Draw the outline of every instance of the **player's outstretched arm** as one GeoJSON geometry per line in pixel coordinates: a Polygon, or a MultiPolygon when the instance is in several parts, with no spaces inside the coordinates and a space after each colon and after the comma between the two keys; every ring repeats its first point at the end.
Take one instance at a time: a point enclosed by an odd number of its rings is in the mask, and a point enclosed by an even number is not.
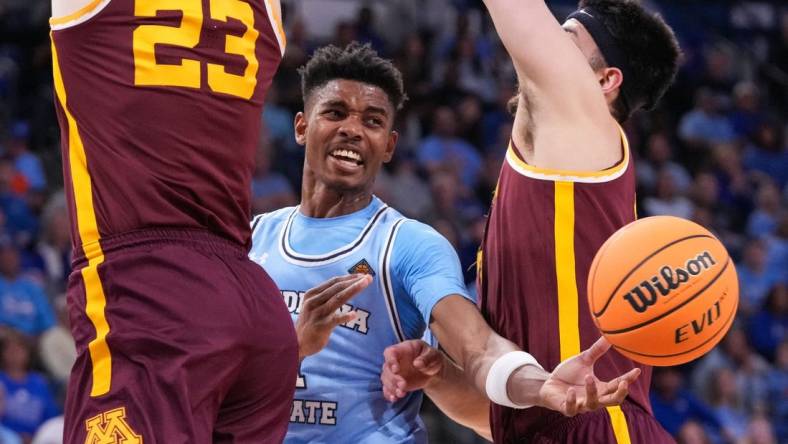
{"type": "Polygon", "coordinates": [[[518,75],[521,93],[516,116],[513,137],[519,149],[533,149],[530,160],[537,167],[570,170],[590,170],[607,168],[620,159],[620,137],[616,123],[611,115],[601,86],[585,55],[554,17],[543,0],[484,0],[501,40],[511,57],[518,75]],[[537,127],[536,134],[525,134],[525,128],[537,127]]]}
{"type": "Polygon", "coordinates": [[[348,275],[333,278],[314,288],[307,291],[304,297],[303,306],[295,327],[299,345],[299,361],[322,350],[327,344],[331,333],[336,326],[355,320],[357,313],[353,312],[343,314],[338,311],[343,305],[369,285],[373,279],[368,275],[348,275]]]}
{"type": "MultiPolygon", "coordinates": [[[[470,384],[495,402],[515,408],[541,406],[572,416],[599,408],[621,404],[628,393],[628,387],[641,373],[637,368],[610,381],[601,381],[594,374],[594,363],[609,350],[610,345],[603,337],[588,349],[562,363],[551,373],[544,371],[535,360],[522,359],[523,353],[512,343],[493,332],[473,304],[458,296],[450,296],[441,301],[433,310],[433,321],[430,327],[444,349],[462,369],[462,373],[433,369],[438,365],[446,366],[449,359],[443,359],[431,365],[432,372],[423,372],[416,378],[413,372],[400,372],[410,365],[417,369],[418,364],[405,364],[410,356],[406,351],[407,343],[395,345],[396,351],[387,350],[386,357],[405,357],[397,360],[388,359],[383,371],[394,375],[383,375],[387,392],[399,398],[403,389],[430,388],[430,395],[445,400],[444,404],[451,404],[462,399],[440,391],[455,391],[464,384],[470,384]],[[434,383],[431,378],[442,378],[434,383]]],[[[447,414],[456,416],[457,411],[447,414]]]]}

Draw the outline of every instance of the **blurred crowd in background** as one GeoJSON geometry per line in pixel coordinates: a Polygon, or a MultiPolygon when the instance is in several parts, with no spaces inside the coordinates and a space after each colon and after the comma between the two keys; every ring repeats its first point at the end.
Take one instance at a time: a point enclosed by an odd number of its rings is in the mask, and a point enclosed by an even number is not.
{"type": "MultiPolygon", "coordinates": [[[[736,263],[742,293],[738,320],[720,346],[703,358],[684,367],[655,369],[652,393],[653,413],[680,443],[788,444],[788,101],[788,6],[779,1],[663,1],[646,1],[675,27],[685,54],[678,80],[656,111],[638,114],[625,125],[636,158],[640,215],[672,215],[698,221],[723,240],[736,263]]],[[[401,134],[397,154],[378,179],[376,194],[403,213],[431,224],[452,242],[461,258],[469,287],[473,290],[475,253],[483,234],[486,213],[512,129],[507,103],[517,89],[512,65],[484,11],[481,0],[283,0],[289,47],[267,100],[253,186],[255,214],[298,203],[303,151],[293,140],[293,116],[302,106],[297,69],[319,45],[366,41],[402,69],[410,99],[395,125],[401,134]]],[[[64,290],[71,267],[67,209],[63,191],[57,122],[55,117],[48,32],[49,0],[0,0],[0,443],[56,443],[65,387],[76,352],[69,333],[64,290]]],[[[469,432],[452,425],[426,401],[424,414],[433,442],[484,442],[469,432]]],[[[562,19],[576,6],[568,1],[551,1],[556,16],[562,19]]]]}

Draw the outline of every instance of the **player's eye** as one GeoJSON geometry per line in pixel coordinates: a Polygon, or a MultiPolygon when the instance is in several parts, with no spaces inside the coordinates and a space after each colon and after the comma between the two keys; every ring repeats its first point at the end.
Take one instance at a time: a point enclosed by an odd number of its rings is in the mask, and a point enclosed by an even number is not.
{"type": "Polygon", "coordinates": [[[373,117],[367,119],[367,124],[373,126],[378,127],[383,126],[383,120],[379,118],[373,117]]]}
{"type": "Polygon", "coordinates": [[[329,109],[322,113],[330,118],[340,118],[344,115],[343,114],[340,110],[334,109],[329,109]]]}

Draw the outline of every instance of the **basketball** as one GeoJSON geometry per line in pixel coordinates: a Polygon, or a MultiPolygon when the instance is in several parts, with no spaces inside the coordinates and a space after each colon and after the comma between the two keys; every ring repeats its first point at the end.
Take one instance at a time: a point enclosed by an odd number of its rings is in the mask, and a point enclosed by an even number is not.
{"type": "Polygon", "coordinates": [[[622,228],[607,240],[597,253],[591,267],[588,282],[589,307],[596,326],[620,353],[640,363],[657,366],[673,366],[691,361],[707,353],[723,338],[733,322],[738,305],[738,281],[734,265],[722,243],[706,229],[690,221],[670,216],[659,216],[641,219],[622,228]]]}

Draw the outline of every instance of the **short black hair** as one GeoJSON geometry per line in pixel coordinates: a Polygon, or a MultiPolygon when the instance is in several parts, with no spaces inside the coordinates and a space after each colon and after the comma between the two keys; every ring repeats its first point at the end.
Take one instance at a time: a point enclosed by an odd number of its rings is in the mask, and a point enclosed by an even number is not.
{"type": "Polygon", "coordinates": [[[402,74],[391,61],[383,58],[368,44],[363,45],[357,42],[353,42],[343,49],[333,45],[324,46],[315,51],[309,62],[298,70],[301,76],[302,94],[305,103],[313,92],[335,79],[342,79],[356,81],[372,85],[381,88],[387,95],[395,111],[400,110],[407,99],[404,89],[402,74]]]}
{"type": "Polygon", "coordinates": [[[629,98],[634,106],[628,113],[620,97],[613,106],[615,117],[620,121],[624,121],[638,108],[650,109],[654,108],[672,83],[678,70],[681,51],[674,32],[659,14],[647,10],[636,0],[580,0],[579,9],[590,7],[594,9],[598,18],[607,29],[616,44],[628,61],[632,78],[624,78],[624,83],[631,82],[626,86],[634,97],[629,98]]]}

